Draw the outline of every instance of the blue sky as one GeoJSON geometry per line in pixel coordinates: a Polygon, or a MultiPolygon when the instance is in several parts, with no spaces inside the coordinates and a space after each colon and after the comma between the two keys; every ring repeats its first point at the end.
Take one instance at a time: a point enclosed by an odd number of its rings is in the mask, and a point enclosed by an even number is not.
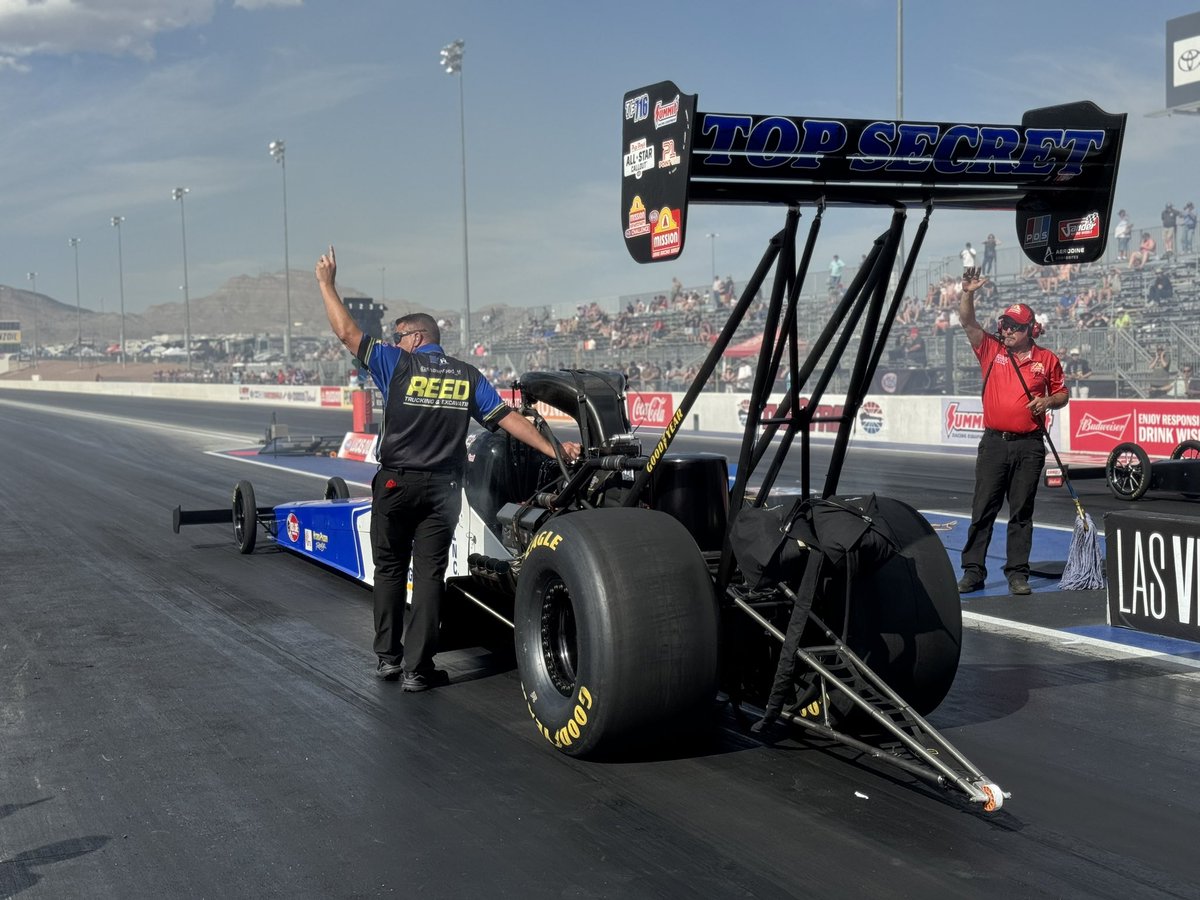
{"type": "MultiPolygon", "coordinates": [[[[338,245],[341,282],[402,308],[405,301],[455,309],[463,298],[459,84],[438,65],[440,47],[459,37],[466,42],[464,74],[472,309],[495,303],[548,304],[666,288],[674,275],[687,284],[707,283],[714,249],[717,269],[743,282],[783,217],[778,210],[693,206],[687,247],[678,261],[646,267],[632,262],[623,246],[619,205],[621,100],[627,90],[667,78],[699,97],[699,110],[865,118],[896,115],[896,0],[614,4],[606,3],[353,0],[0,0],[0,210],[0,284],[28,288],[27,272],[36,270],[38,291],[74,304],[74,260],[67,238],[78,236],[82,305],[113,312],[118,303],[117,244],[110,217],[121,215],[127,312],[182,299],[181,222],[171,188],[184,185],[190,296],[205,296],[231,277],[283,270],[282,170],[267,154],[270,140],[285,140],[290,263],[306,273],[328,242],[338,245]]],[[[904,118],[1015,124],[1026,109],[1085,98],[1130,117],[1116,199],[1139,225],[1153,223],[1165,202],[1200,201],[1196,162],[1200,117],[1145,118],[1165,104],[1163,48],[1166,20],[1200,10],[1200,1],[1137,3],[1012,0],[986,5],[910,0],[904,6],[904,118]]],[[[947,255],[991,232],[1015,246],[1012,215],[935,213],[924,258],[947,255]]],[[[857,258],[887,223],[878,214],[836,209],[826,216],[817,258],[857,258]]]]}

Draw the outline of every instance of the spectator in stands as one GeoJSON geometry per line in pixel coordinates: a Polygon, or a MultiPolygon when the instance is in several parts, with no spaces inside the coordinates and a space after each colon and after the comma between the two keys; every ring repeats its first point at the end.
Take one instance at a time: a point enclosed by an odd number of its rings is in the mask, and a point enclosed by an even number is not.
{"type": "Polygon", "coordinates": [[[1147,298],[1150,304],[1156,306],[1164,304],[1173,298],[1173,286],[1169,276],[1165,271],[1158,274],[1151,285],[1147,293],[1147,298]]]}
{"type": "Polygon", "coordinates": [[[1123,286],[1119,269],[1113,267],[1102,278],[1101,286],[1098,292],[1098,299],[1101,303],[1110,304],[1120,297],[1123,286]]]}
{"type": "Polygon", "coordinates": [[[1192,366],[1184,365],[1176,376],[1168,386],[1164,396],[1171,398],[1186,398],[1190,396],[1189,391],[1189,386],[1192,381],[1192,366]]]}
{"type": "Polygon", "coordinates": [[[1158,345],[1155,349],[1154,354],[1148,367],[1152,371],[1156,370],[1169,371],[1170,367],[1169,353],[1167,349],[1164,345],[1158,345]]]}
{"type": "Polygon", "coordinates": [[[1132,224],[1128,221],[1126,210],[1122,209],[1118,212],[1119,219],[1114,229],[1113,235],[1117,243],[1117,260],[1126,260],[1129,254],[1130,241],[1132,234],[1132,224]]]}
{"type": "Polygon", "coordinates": [[[1174,254],[1178,214],[1169,200],[1161,214],[1162,226],[1162,254],[1165,259],[1174,254]]]}
{"type": "Polygon", "coordinates": [[[1132,323],[1132,318],[1127,310],[1123,307],[1118,307],[1115,311],[1116,315],[1111,322],[1112,327],[1116,329],[1126,329],[1131,327],[1132,323]]]}
{"type": "Polygon", "coordinates": [[[1059,279],[1057,267],[1043,266],[1038,270],[1037,279],[1039,287],[1043,296],[1049,295],[1057,288],[1059,279]]]}
{"type": "Polygon", "coordinates": [[[1087,359],[1082,356],[1080,348],[1072,348],[1064,367],[1064,379],[1072,398],[1087,399],[1089,392],[1089,387],[1086,382],[1092,376],[1092,369],[1087,359]]]}
{"type": "Polygon", "coordinates": [[[964,270],[974,270],[976,266],[976,257],[977,255],[970,242],[966,242],[964,249],[960,252],[960,256],[964,270]]]}
{"type": "Polygon", "coordinates": [[[927,351],[925,343],[918,328],[912,326],[908,333],[908,338],[904,346],[905,364],[910,367],[926,368],[928,364],[927,351]]]}
{"type": "Polygon", "coordinates": [[[1197,217],[1195,207],[1190,200],[1185,206],[1180,218],[1180,223],[1183,227],[1182,244],[1182,252],[1186,254],[1191,254],[1194,249],[1194,241],[1197,224],[1197,217]]]}
{"type": "Polygon", "coordinates": [[[989,233],[984,243],[984,251],[982,263],[981,274],[985,276],[994,273],[996,262],[996,248],[1000,243],[996,238],[994,234],[989,233]]]}
{"type": "Polygon", "coordinates": [[[1141,241],[1138,249],[1130,254],[1129,259],[1129,269],[1135,269],[1141,268],[1154,257],[1157,249],[1156,243],[1149,232],[1143,231],[1141,235],[1141,241]]]}
{"type": "Polygon", "coordinates": [[[1200,378],[1195,377],[1193,373],[1194,367],[1190,364],[1182,367],[1182,371],[1186,379],[1186,383],[1185,396],[1190,399],[1200,398],[1200,378]]]}
{"type": "Polygon", "coordinates": [[[842,274],[845,264],[835,253],[829,265],[829,279],[828,286],[830,292],[834,292],[840,289],[841,285],[842,274]]]}
{"type": "Polygon", "coordinates": [[[720,276],[714,276],[713,283],[711,289],[712,303],[714,309],[719,309],[721,305],[721,301],[724,291],[724,283],[720,276]]]}

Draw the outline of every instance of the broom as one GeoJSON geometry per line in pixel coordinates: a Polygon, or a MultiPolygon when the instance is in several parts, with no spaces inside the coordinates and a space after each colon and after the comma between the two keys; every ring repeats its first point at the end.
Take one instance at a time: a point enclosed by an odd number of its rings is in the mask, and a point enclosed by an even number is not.
{"type": "MultiPolygon", "coordinates": [[[[1049,435],[1043,416],[1037,419],[1039,431],[1047,444],[1063,476],[1064,482],[1076,508],[1077,514],[1067,558],[1059,584],[1059,590],[1097,590],[1105,587],[1105,569],[1104,558],[1099,546],[1098,536],[1093,520],[1085,511],[1069,478],[1068,473],[1049,435]]],[[[1010,350],[1010,359],[1021,383],[1031,402],[1033,397],[1010,350]]]]}

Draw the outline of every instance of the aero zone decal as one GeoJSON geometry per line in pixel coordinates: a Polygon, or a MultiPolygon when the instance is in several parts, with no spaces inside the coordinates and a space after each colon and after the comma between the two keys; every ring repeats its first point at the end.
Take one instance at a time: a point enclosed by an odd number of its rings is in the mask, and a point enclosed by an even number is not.
{"type": "Polygon", "coordinates": [[[580,738],[589,721],[589,711],[593,711],[595,703],[589,690],[585,685],[580,685],[577,696],[577,700],[565,725],[553,731],[539,719],[532,706],[536,699],[536,692],[532,694],[525,692],[522,685],[531,717],[542,736],[557,748],[569,747],[580,738]]]}

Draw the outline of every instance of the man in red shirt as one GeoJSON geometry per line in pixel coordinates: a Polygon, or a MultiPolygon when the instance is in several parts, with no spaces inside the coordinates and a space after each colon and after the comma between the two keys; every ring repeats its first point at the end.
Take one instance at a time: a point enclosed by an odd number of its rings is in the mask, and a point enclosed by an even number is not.
{"type": "Polygon", "coordinates": [[[1065,407],[1069,398],[1060,361],[1054,353],[1033,343],[1040,331],[1031,308],[1024,304],[1010,305],[999,316],[997,334],[987,333],[976,319],[973,294],[985,283],[974,268],[965,273],[958,317],[984,372],[982,398],[984,433],[979,444],[971,521],[962,555],[963,578],[957,583],[961,594],[980,590],[986,582],[986,555],[996,517],[1006,497],[1009,508],[1005,573],[1012,594],[1031,594],[1028,578],[1035,497],[1045,456],[1042,441],[1042,427],[1047,410],[1065,407]]]}

